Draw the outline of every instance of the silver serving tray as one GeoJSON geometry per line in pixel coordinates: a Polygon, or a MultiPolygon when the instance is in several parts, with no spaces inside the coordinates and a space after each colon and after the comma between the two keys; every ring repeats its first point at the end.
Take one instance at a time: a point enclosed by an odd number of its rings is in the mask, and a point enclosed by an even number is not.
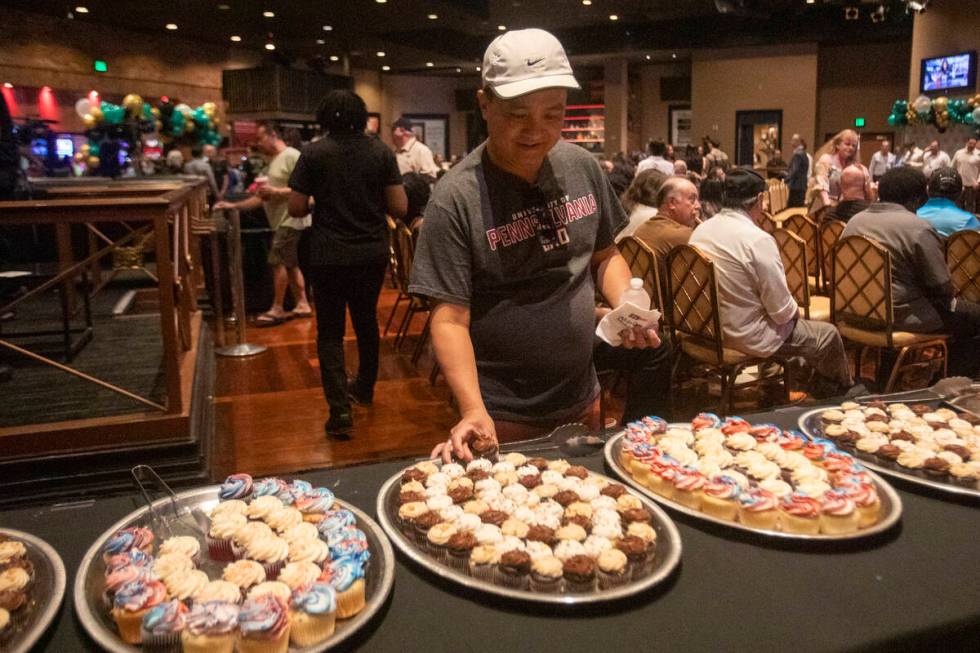
{"type": "MultiPolygon", "coordinates": [[[[980,483],[973,487],[969,487],[920,475],[911,470],[898,465],[890,466],[876,457],[856,450],[848,450],[849,453],[868,467],[888,476],[894,477],[910,483],[929,488],[945,493],[972,497],[980,499],[980,483]]],[[[829,408],[825,407],[809,411],[801,415],[798,422],[801,430],[809,436],[825,438],[820,420],[820,414],[829,408]]]]}
{"type": "Polygon", "coordinates": [[[34,577],[30,592],[28,604],[11,614],[10,628],[13,632],[8,641],[0,645],[0,649],[9,653],[27,653],[43,634],[58,614],[64,596],[66,585],[66,574],[63,562],[58,553],[45,541],[29,533],[7,528],[0,528],[0,532],[22,542],[27,550],[27,555],[34,567],[34,577]]]}
{"type": "MultiPolygon", "coordinates": [[[[504,597],[533,603],[563,605],[579,605],[613,601],[638,594],[665,580],[679,563],[682,549],[680,535],[672,521],[663,510],[643,497],[638,497],[653,516],[652,526],[658,535],[653,568],[647,576],[619,587],[587,593],[542,593],[505,587],[472,577],[465,573],[435,560],[419,549],[416,544],[402,533],[396,522],[399,505],[400,471],[389,479],[380,490],[377,499],[377,513],[382,527],[396,547],[413,561],[440,577],[468,588],[504,597]]],[[[590,470],[590,474],[613,480],[590,470]]]]}
{"type": "Polygon", "coordinates": [[[870,537],[889,529],[899,521],[902,510],[901,499],[894,489],[874,473],[869,472],[875,483],[882,506],[882,518],[873,526],[851,533],[838,535],[789,533],[781,531],[755,528],[747,526],[739,522],[723,520],[704,513],[664,497],[640,484],[619,462],[622,447],[624,432],[620,432],[608,440],[604,449],[604,453],[607,464],[629,485],[646,496],[676,511],[701,520],[733,529],[784,540],[827,541],[851,540],[870,537]]]}
{"type": "MultiPolygon", "coordinates": [[[[118,636],[113,619],[103,605],[102,594],[105,568],[101,552],[105,543],[118,529],[133,526],[151,526],[147,506],[132,512],[107,529],[88,549],[79,567],[74,583],[74,600],[76,613],[84,628],[95,641],[106,650],[115,653],[139,653],[142,648],[124,643],[118,636]]],[[[393,549],[378,524],[356,507],[338,499],[337,503],[349,510],[356,516],[359,528],[364,531],[372,554],[366,576],[366,607],[351,619],[337,621],[335,633],[319,645],[308,647],[288,647],[291,653],[319,653],[327,650],[350,637],[367,623],[383,605],[393,586],[395,565],[393,549]]],[[[218,502],[219,485],[176,493],[177,506],[181,513],[197,508],[208,514],[218,502]]],[[[226,563],[207,560],[200,565],[213,578],[221,577],[217,573],[226,563]]],[[[154,509],[162,515],[168,514],[171,509],[169,496],[153,502],[154,509]]],[[[190,530],[180,531],[180,523],[175,521],[172,525],[175,535],[194,535],[190,530]]],[[[206,553],[206,545],[202,541],[202,551],[206,553]]]]}

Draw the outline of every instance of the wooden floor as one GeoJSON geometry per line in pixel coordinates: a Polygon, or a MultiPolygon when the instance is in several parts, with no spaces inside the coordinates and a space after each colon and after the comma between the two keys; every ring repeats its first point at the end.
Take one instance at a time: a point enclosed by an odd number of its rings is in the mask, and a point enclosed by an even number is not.
{"type": "MultiPolygon", "coordinates": [[[[353,406],[355,432],[349,441],[326,438],[323,428],[329,413],[321,388],[315,342],[315,319],[295,319],[273,328],[248,328],[247,341],[268,346],[267,352],[243,360],[217,356],[217,378],[215,392],[216,444],[213,475],[219,478],[233,471],[246,471],[253,475],[276,474],[397,457],[427,454],[457,421],[456,411],[448,404],[449,391],[443,379],[434,387],[429,385],[430,355],[427,351],[416,369],[409,358],[425,318],[418,315],[400,353],[393,349],[394,334],[382,338],[380,370],[372,407],[353,406]]],[[[356,370],[356,341],[348,321],[345,349],[348,370],[356,370]]],[[[397,292],[385,287],[379,305],[379,319],[383,328],[397,292]]],[[[400,321],[405,302],[401,304],[395,323],[400,321]]]]}

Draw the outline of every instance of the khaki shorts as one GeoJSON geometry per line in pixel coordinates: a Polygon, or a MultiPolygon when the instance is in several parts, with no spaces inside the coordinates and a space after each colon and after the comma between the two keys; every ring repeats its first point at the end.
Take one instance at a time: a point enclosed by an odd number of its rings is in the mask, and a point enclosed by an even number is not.
{"type": "Polygon", "coordinates": [[[272,242],[268,257],[268,263],[271,265],[282,265],[288,268],[298,267],[298,247],[299,241],[302,231],[286,226],[280,226],[274,233],[272,242]]]}

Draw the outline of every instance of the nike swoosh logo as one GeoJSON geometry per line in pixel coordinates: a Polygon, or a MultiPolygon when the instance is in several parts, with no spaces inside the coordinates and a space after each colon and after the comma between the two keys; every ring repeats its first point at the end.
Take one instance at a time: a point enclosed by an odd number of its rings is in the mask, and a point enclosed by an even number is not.
{"type": "Polygon", "coordinates": [[[533,60],[529,60],[531,59],[526,60],[526,63],[529,67],[534,65],[542,61],[543,61],[544,57],[533,60]]]}

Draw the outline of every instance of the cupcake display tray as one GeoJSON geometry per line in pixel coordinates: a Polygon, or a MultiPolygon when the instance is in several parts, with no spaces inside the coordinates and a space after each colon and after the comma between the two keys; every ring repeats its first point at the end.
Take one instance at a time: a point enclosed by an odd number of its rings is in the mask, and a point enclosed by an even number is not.
{"type": "MultiPolygon", "coordinates": [[[[900,518],[902,510],[901,500],[893,488],[874,474],[869,472],[875,483],[881,503],[881,517],[878,522],[867,528],[851,533],[837,535],[823,534],[805,534],[755,528],[738,522],[720,519],[667,498],[640,484],[620,462],[624,433],[620,432],[609,439],[604,449],[605,460],[609,466],[623,481],[642,494],[676,511],[697,519],[733,529],[740,530],[778,539],[824,541],[849,540],[869,537],[885,531],[893,526],[900,518]]],[[[670,426],[686,427],[686,424],[671,424],[670,426]]]]}
{"type": "MultiPolygon", "coordinates": [[[[848,451],[852,456],[859,460],[867,467],[888,476],[943,493],[972,497],[980,500],[980,487],[961,485],[927,476],[925,472],[919,473],[915,471],[881,459],[876,456],[864,453],[855,449],[848,451]]],[[[801,430],[810,437],[825,437],[821,421],[821,415],[828,407],[811,410],[801,415],[798,422],[801,430]]],[[[928,404],[933,402],[922,402],[928,404]]]]}
{"type": "MultiPolygon", "coordinates": [[[[102,596],[105,565],[102,556],[102,550],[107,540],[119,529],[134,526],[154,527],[147,506],[132,512],[108,528],[88,549],[79,567],[74,584],[74,605],[80,622],[91,637],[106,650],[115,653],[141,653],[142,647],[126,644],[118,637],[112,617],[103,606],[102,596]]],[[[372,556],[366,574],[366,600],[364,609],[351,619],[338,620],[335,633],[319,645],[307,647],[289,646],[290,653],[317,653],[326,651],[347,639],[367,624],[383,605],[393,586],[395,565],[393,549],[378,524],[364,513],[349,503],[336,499],[337,504],[353,512],[357,519],[357,525],[366,535],[372,556]]],[[[219,502],[219,486],[215,485],[177,493],[175,498],[178,514],[187,515],[177,522],[169,522],[173,535],[197,535],[184,522],[191,523],[190,511],[199,509],[206,514],[219,502]]],[[[171,515],[171,499],[166,497],[152,503],[159,515],[171,515]]],[[[213,577],[221,577],[215,572],[226,563],[206,560],[199,565],[213,577]]],[[[207,548],[202,534],[200,538],[205,557],[207,548]]],[[[171,533],[156,532],[157,538],[171,533]]]]}
{"type": "Polygon", "coordinates": [[[63,562],[58,553],[45,541],[31,534],[11,529],[2,528],[0,532],[23,543],[27,550],[27,555],[34,568],[34,576],[30,590],[28,603],[11,615],[9,639],[0,642],[0,650],[10,653],[27,653],[40,638],[58,614],[64,596],[66,585],[66,574],[63,562]]]}
{"type": "MultiPolygon", "coordinates": [[[[669,516],[659,507],[644,497],[636,495],[643,505],[652,515],[652,526],[657,534],[657,546],[653,564],[648,573],[637,580],[632,580],[621,586],[595,590],[587,593],[547,593],[507,587],[474,577],[433,558],[401,530],[398,524],[399,496],[402,471],[390,478],[379,491],[377,502],[377,512],[380,523],[396,547],[415,563],[437,576],[467,588],[511,599],[537,604],[570,605],[592,604],[617,600],[643,592],[667,579],[680,561],[682,547],[679,533],[669,516]]],[[[615,480],[590,471],[592,475],[604,478],[611,482],[615,480]]]]}

